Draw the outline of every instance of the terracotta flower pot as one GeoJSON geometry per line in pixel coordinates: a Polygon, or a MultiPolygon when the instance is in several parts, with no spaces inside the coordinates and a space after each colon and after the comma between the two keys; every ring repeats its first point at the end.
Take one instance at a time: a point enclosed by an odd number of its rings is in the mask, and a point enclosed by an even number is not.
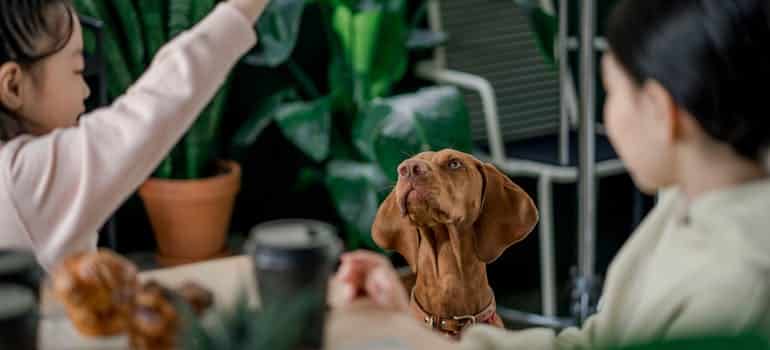
{"type": "Polygon", "coordinates": [[[146,181],[139,189],[139,195],[144,203],[154,230],[159,252],[158,257],[160,265],[176,265],[208,259],[224,255],[227,236],[235,197],[240,188],[241,168],[235,161],[220,161],[221,174],[212,177],[193,180],[172,180],[152,178],[146,181]]]}

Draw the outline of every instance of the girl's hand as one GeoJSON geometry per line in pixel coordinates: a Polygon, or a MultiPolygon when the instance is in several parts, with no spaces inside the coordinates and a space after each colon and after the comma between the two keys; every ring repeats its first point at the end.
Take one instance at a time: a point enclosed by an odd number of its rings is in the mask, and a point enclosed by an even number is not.
{"type": "Polygon", "coordinates": [[[269,0],[228,0],[231,4],[241,11],[245,16],[254,22],[256,22],[259,17],[262,13],[269,2],[269,0]]]}
{"type": "Polygon", "coordinates": [[[343,306],[360,297],[367,297],[383,308],[398,311],[408,311],[409,299],[396,271],[388,260],[384,256],[368,251],[356,251],[342,256],[340,268],[332,281],[332,287],[330,291],[330,304],[335,307],[343,306]]]}

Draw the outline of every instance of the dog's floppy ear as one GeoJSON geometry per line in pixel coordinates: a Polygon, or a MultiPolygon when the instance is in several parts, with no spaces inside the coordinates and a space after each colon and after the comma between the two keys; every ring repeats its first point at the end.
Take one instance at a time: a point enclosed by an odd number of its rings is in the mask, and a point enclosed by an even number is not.
{"type": "Polygon", "coordinates": [[[419,237],[415,227],[410,222],[408,218],[401,215],[398,205],[395,187],[393,190],[383,202],[379,208],[372,229],[372,237],[376,244],[380,247],[387,250],[395,250],[405,258],[413,271],[416,271],[416,260],[419,237]]]}
{"type": "Polygon", "coordinates": [[[523,239],[531,232],[538,220],[538,212],[532,200],[528,194],[492,165],[487,163],[479,164],[479,170],[483,178],[482,199],[480,213],[474,225],[475,229],[475,248],[477,257],[487,263],[491,263],[499,257],[505,249],[523,239]]]}

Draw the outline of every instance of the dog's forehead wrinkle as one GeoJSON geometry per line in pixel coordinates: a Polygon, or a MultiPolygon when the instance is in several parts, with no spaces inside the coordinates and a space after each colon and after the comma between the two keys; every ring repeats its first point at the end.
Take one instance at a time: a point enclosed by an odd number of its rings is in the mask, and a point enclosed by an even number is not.
{"type": "Polygon", "coordinates": [[[461,153],[458,152],[453,150],[445,149],[437,153],[437,155],[436,160],[442,162],[447,161],[451,159],[459,159],[463,158],[461,153]]]}
{"type": "Polygon", "coordinates": [[[416,155],[414,158],[423,160],[430,161],[434,156],[436,152],[428,151],[424,152],[422,152],[416,155]]]}

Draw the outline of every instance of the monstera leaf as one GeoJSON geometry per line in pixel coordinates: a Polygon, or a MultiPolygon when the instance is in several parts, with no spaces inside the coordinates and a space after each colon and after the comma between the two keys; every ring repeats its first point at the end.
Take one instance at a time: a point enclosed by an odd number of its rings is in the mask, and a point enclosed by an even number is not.
{"type": "Polygon", "coordinates": [[[413,94],[402,95],[375,101],[359,115],[354,126],[354,143],[361,153],[378,164],[391,181],[397,180],[396,168],[399,163],[417,153],[424,151],[451,148],[466,152],[471,150],[471,141],[468,114],[461,93],[454,87],[434,87],[421,90],[413,94]]]}
{"type": "Polygon", "coordinates": [[[333,199],[337,212],[345,223],[348,238],[347,243],[350,248],[356,248],[365,247],[373,249],[378,249],[371,237],[370,230],[380,203],[390,190],[387,179],[376,164],[348,161],[334,160],[327,163],[326,176],[326,186],[333,199]]]}

